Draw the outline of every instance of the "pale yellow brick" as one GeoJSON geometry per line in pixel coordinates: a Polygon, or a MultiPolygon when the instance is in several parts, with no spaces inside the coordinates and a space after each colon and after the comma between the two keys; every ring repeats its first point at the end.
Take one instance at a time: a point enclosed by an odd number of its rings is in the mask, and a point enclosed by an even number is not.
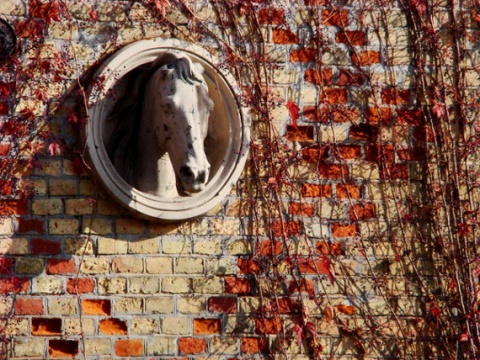
{"type": "Polygon", "coordinates": [[[191,241],[190,239],[185,238],[181,240],[163,240],[162,245],[162,252],[166,254],[190,254],[192,250],[191,241]]]}
{"type": "Polygon", "coordinates": [[[191,280],[188,278],[163,278],[162,281],[162,292],[167,293],[177,294],[188,293],[192,290],[191,284],[191,280]]]}
{"type": "Polygon", "coordinates": [[[4,330],[5,328],[4,332],[5,336],[9,337],[28,336],[30,335],[29,322],[27,318],[16,318],[11,319],[11,317],[5,325],[3,325],[0,321],[0,327],[1,325],[4,330]]]}
{"type": "Polygon", "coordinates": [[[168,257],[155,257],[153,258],[146,258],[145,261],[146,268],[146,272],[152,274],[172,274],[173,272],[173,262],[172,258],[168,257]]]}
{"type": "Polygon", "coordinates": [[[227,275],[236,273],[236,260],[227,258],[221,258],[219,259],[207,259],[205,263],[205,273],[208,275],[214,274],[215,275],[227,275]]]}
{"type": "Polygon", "coordinates": [[[15,338],[14,341],[13,350],[16,357],[23,358],[42,358],[45,353],[45,345],[46,339],[20,338],[15,338]]]}
{"type": "Polygon", "coordinates": [[[48,298],[48,315],[77,315],[77,298],[48,298]]]}
{"type": "Polygon", "coordinates": [[[98,279],[98,286],[100,294],[123,294],[127,293],[127,279],[122,277],[115,277],[113,278],[102,278],[98,279]]]}
{"type": "Polygon", "coordinates": [[[94,213],[95,205],[95,199],[89,198],[83,199],[65,199],[65,210],[67,215],[91,215],[94,213]]]}
{"type": "Polygon", "coordinates": [[[150,224],[149,225],[149,234],[156,235],[178,234],[178,225],[173,223],[152,223],[150,224]]]}
{"type": "Polygon", "coordinates": [[[68,336],[87,335],[91,335],[95,334],[95,326],[93,318],[84,317],[80,318],[72,317],[64,317],[64,323],[65,335],[68,336]]]}
{"type": "Polygon", "coordinates": [[[238,301],[240,313],[249,314],[253,312],[258,310],[261,304],[260,299],[255,297],[239,297],[238,301]]]}
{"type": "Polygon", "coordinates": [[[378,166],[377,164],[370,163],[364,162],[366,163],[360,163],[352,164],[351,167],[351,176],[352,178],[356,178],[372,180],[377,180],[380,178],[378,166]]]}
{"type": "Polygon", "coordinates": [[[91,234],[104,235],[112,233],[113,224],[112,220],[103,218],[96,218],[92,219],[89,217],[83,219],[82,224],[82,233],[87,234],[91,234]]]}
{"type": "Polygon", "coordinates": [[[158,277],[135,277],[128,279],[129,287],[129,293],[138,294],[152,294],[160,292],[160,281],[158,277]]]}
{"type": "Polygon", "coordinates": [[[230,334],[236,334],[240,333],[253,334],[255,330],[255,324],[253,319],[245,316],[239,315],[241,316],[235,315],[229,315],[226,320],[225,328],[223,333],[230,334]]]}
{"type": "Polygon", "coordinates": [[[123,254],[127,254],[128,248],[128,241],[121,239],[117,239],[111,238],[99,237],[97,241],[98,254],[104,255],[115,254],[113,255],[123,254]]]}
{"type": "Polygon", "coordinates": [[[175,355],[176,353],[177,347],[176,343],[175,338],[171,337],[152,337],[147,345],[147,355],[175,355]]]}
{"type": "Polygon", "coordinates": [[[121,298],[116,301],[114,305],[114,308],[116,313],[128,314],[141,314],[143,311],[143,299],[141,298],[134,298],[131,297],[127,298],[121,298]]]}
{"type": "Polygon", "coordinates": [[[194,293],[209,294],[218,294],[222,293],[222,283],[221,278],[217,277],[213,277],[215,278],[197,278],[193,279],[192,284],[194,293]]]}
{"type": "Polygon", "coordinates": [[[61,174],[62,164],[61,160],[44,159],[40,159],[39,162],[39,169],[34,172],[38,175],[43,175],[58,176],[61,174]]]}
{"type": "Polygon", "coordinates": [[[151,23],[156,21],[153,13],[142,4],[136,2],[131,6],[130,11],[128,17],[134,22],[151,23]]]}
{"type": "Polygon", "coordinates": [[[50,219],[49,222],[49,233],[53,235],[75,235],[79,233],[79,221],[76,219],[50,219]]]}
{"type": "Polygon", "coordinates": [[[119,234],[139,234],[144,232],[145,230],[145,222],[141,220],[129,218],[121,218],[116,220],[115,225],[116,232],[119,234]]]}
{"type": "Polygon", "coordinates": [[[33,287],[34,293],[45,294],[59,294],[63,293],[62,279],[58,278],[46,277],[36,277],[33,281],[33,287]]]}
{"type": "Polygon", "coordinates": [[[173,297],[167,297],[163,296],[163,297],[156,296],[154,297],[149,297],[145,299],[145,305],[147,313],[169,314],[174,312],[174,302],[173,297]]]}
{"type": "Polygon", "coordinates": [[[288,85],[298,80],[299,74],[298,70],[294,69],[278,68],[280,69],[275,69],[273,72],[273,82],[276,84],[288,84],[288,85]]]}
{"type": "Polygon", "coordinates": [[[134,240],[129,242],[129,253],[132,254],[158,254],[160,251],[159,239],[157,238],[152,238],[150,239],[134,240]]]}
{"type": "Polygon", "coordinates": [[[38,196],[45,196],[47,193],[47,181],[42,179],[37,179],[33,180],[29,179],[24,179],[24,181],[25,185],[33,190],[35,195],[38,196]]]}
{"type": "Polygon", "coordinates": [[[345,141],[348,137],[350,126],[347,124],[341,124],[339,125],[320,125],[318,129],[319,129],[318,134],[318,138],[320,142],[329,142],[327,143],[345,141]]]}
{"type": "Polygon", "coordinates": [[[143,258],[122,257],[124,258],[114,258],[112,261],[112,272],[119,273],[143,273],[143,258]]]}
{"type": "Polygon", "coordinates": [[[335,50],[327,49],[324,51],[322,51],[322,61],[323,65],[340,65],[347,66],[351,65],[350,57],[345,50],[340,49],[337,47],[335,47],[335,50]]]}
{"type": "Polygon", "coordinates": [[[225,337],[215,336],[210,342],[210,353],[213,354],[225,355],[226,354],[237,354],[239,350],[239,340],[234,337],[225,337]]]}
{"type": "Polygon", "coordinates": [[[309,221],[305,223],[305,232],[308,237],[317,238],[323,238],[329,235],[329,229],[328,225],[318,223],[318,221],[309,221]]]}
{"type": "Polygon", "coordinates": [[[349,204],[345,202],[330,202],[322,201],[319,205],[318,214],[322,219],[326,219],[341,220],[348,218],[348,214],[349,204]]]}
{"type": "Polygon", "coordinates": [[[96,274],[105,274],[109,272],[109,259],[101,257],[99,258],[92,258],[88,257],[90,258],[84,258],[81,263],[80,266],[80,273],[93,275],[96,274]]]}
{"type": "Polygon", "coordinates": [[[74,33],[77,34],[79,30],[71,28],[75,25],[69,23],[53,22],[49,25],[48,30],[48,34],[50,38],[54,39],[71,40],[74,33]]]}
{"type": "Polygon", "coordinates": [[[162,333],[168,335],[188,335],[192,333],[192,320],[188,318],[163,318],[162,320],[161,327],[162,333]]]}
{"type": "Polygon", "coordinates": [[[7,15],[21,16],[26,15],[26,3],[22,1],[14,0],[3,0],[0,4],[0,14],[7,15]]]}
{"type": "Polygon", "coordinates": [[[37,215],[57,215],[63,213],[63,204],[61,199],[34,199],[32,202],[32,214],[37,215]]]}
{"type": "Polygon", "coordinates": [[[0,240],[0,255],[24,255],[29,253],[29,243],[28,239],[24,238],[4,238],[0,240]]]}
{"type": "Polygon", "coordinates": [[[144,38],[144,34],[142,26],[139,23],[138,25],[134,24],[132,25],[126,25],[120,28],[119,27],[118,35],[125,43],[132,42],[144,38]]]}
{"type": "Polygon", "coordinates": [[[0,299],[0,315],[6,315],[12,311],[13,303],[13,299],[11,298],[2,298],[4,299],[0,299]]]}
{"type": "Polygon", "coordinates": [[[112,346],[111,339],[105,338],[106,339],[98,338],[85,338],[84,341],[85,351],[85,355],[90,356],[106,355],[110,355],[112,350],[112,346]]]}
{"type": "Polygon", "coordinates": [[[184,314],[199,314],[205,312],[207,303],[206,298],[202,297],[180,297],[177,301],[177,311],[184,314]]]}
{"type": "Polygon", "coordinates": [[[76,195],[78,190],[77,191],[78,185],[78,180],[74,179],[49,179],[49,194],[54,196],[71,195],[76,195]]]}
{"type": "Polygon", "coordinates": [[[221,255],[222,253],[222,243],[220,239],[216,239],[214,240],[196,241],[194,244],[194,253],[198,254],[207,255],[221,255]]]}
{"type": "Polygon", "coordinates": [[[3,218],[1,219],[0,220],[0,235],[12,235],[13,233],[13,220],[10,218],[3,218]]]}
{"type": "Polygon", "coordinates": [[[15,259],[15,273],[19,274],[38,275],[42,273],[44,269],[44,259],[36,258],[19,257],[15,259]]]}
{"type": "Polygon", "coordinates": [[[228,254],[233,255],[238,255],[251,254],[252,252],[252,245],[251,241],[245,240],[235,240],[227,245],[227,250],[228,254]]]}
{"type": "Polygon", "coordinates": [[[79,237],[75,238],[69,238],[65,240],[64,249],[65,247],[65,253],[75,255],[92,255],[94,251],[93,241],[91,239],[84,237],[79,237]]]}
{"type": "MultiPolygon", "coordinates": [[[[97,191],[94,183],[90,180],[81,179],[79,185],[79,194],[84,196],[88,196],[95,195],[97,191]]],[[[105,214],[108,215],[110,214],[105,214]]]]}
{"type": "Polygon", "coordinates": [[[196,220],[191,220],[182,224],[178,229],[180,234],[181,234],[185,236],[191,236],[194,234],[198,236],[205,235],[209,234],[208,233],[208,221],[205,219],[194,219],[196,220]]]}
{"type": "Polygon", "coordinates": [[[159,319],[141,318],[133,318],[130,322],[129,333],[140,335],[150,335],[159,333],[159,319]]]}
{"type": "Polygon", "coordinates": [[[125,215],[127,214],[125,210],[117,204],[113,202],[110,200],[98,199],[97,202],[97,212],[99,215],[116,216],[125,215]]]}
{"type": "Polygon", "coordinates": [[[204,268],[203,265],[203,260],[200,258],[192,258],[188,257],[190,258],[180,258],[176,259],[175,273],[178,274],[196,274],[203,273],[204,268]]]}
{"type": "Polygon", "coordinates": [[[241,224],[240,219],[223,219],[215,219],[211,221],[211,230],[212,234],[217,235],[233,235],[240,234],[241,224]]]}

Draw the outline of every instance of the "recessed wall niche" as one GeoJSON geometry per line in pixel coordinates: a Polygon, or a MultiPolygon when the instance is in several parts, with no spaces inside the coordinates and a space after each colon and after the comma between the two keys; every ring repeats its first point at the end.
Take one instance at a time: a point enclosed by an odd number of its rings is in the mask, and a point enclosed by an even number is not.
{"type": "Polygon", "coordinates": [[[105,188],[117,202],[141,217],[166,221],[175,221],[196,217],[210,210],[223,200],[240,176],[245,164],[250,138],[250,126],[248,118],[238,99],[239,90],[232,75],[217,67],[218,60],[204,49],[196,45],[177,40],[157,38],[135,42],[121,49],[106,60],[97,72],[88,98],[89,106],[88,120],[85,130],[86,151],[93,171],[105,188]]]}

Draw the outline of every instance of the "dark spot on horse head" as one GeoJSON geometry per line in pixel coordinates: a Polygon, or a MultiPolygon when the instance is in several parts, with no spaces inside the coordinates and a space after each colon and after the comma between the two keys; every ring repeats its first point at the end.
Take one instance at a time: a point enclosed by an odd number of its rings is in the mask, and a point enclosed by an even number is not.
{"type": "Polygon", "coordinates": [[[168,126],[164,124],[164,129],[165,131],[169,131],[169,127],[168,126]]]}
{"type": "Polygon", "coordinates": [[[189,148],[187,149],[192,149],[193,147],[194,146],[190,143],[188,143],[187,147],[189,148]]]}

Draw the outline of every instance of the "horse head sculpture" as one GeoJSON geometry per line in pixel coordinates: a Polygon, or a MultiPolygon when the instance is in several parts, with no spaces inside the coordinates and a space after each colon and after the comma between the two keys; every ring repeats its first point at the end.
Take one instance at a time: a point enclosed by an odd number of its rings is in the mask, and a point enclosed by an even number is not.
{"type": "Polygon", "coordinates": [[[179,57],[172,53],[167,53],[155,61],[147,72],[143,74],[132,89],[134,94],[123,104],[119,104],[120,111],[113,111],[116,117],[125,116],[125,119],[117,119],[119,131],[115,130],[107,147],[113,164],[126,181],[139,190],[163,197],[172,197],[197,193],[204,189],[209,177],[210,165],[205,152],[204,143],[208,133],[208,120],[214,104],[208,93],[208,87],[203,78],[203,67],[199,64],[193,63],[186,57],[179,57]],[[127,143],[130,150],[125,149],[127,143]],[[127,164],[120,164],[126,160],[127,164]]]}

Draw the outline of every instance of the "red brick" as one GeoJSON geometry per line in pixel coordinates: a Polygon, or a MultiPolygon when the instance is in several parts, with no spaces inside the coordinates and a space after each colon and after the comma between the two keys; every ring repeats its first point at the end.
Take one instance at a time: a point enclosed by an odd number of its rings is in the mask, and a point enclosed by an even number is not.
{"type": "Polygon", "coordinates": [[[384,145],[370,145],[366,146],[366,160],[369,161],[374,162],[378,164],[393,163],[395,160],[395,152],[392,144],[386,144],[384,145]]]}
{"type": "Polygon", "coordinates": [[[39,238],[35,238],[31,240],[31,248],[32,254],[54,255],[59,254],[60,254],[61,250],[61,242],[57,240],[50,240],[39,238]]]}
{"type": "Polygon", "coordinates": [[[226,276],[225,278],[224,276],[225,292],[227,294],[248,295],[251,291],[251,284],[250,280],[241,278],[238,278],[234,276],[226,276]]]}
{"type": "Polygon", "coordinates": [[[15,315],[40,315],[44,314],[43,302],[41,298],[20,298],[16,297],[14,305],[15,305],[15,315]]]}
{"type": "Polygon", "coordinates": [[[321,122],[326,123],[324,122],[330,122],[329,113],[325,111],[325,107],[323,106],[304,106],[303,109],[303,116],[308,120],[316,122],[321,122]]]}
{"type": "Polygon", "coordinates": [[[338,242],[332,242],[318,241],[315,246],[316,250],[317,253],[323,255],[342,256],[344,253],[343,247],[342,243],[338,242]]]}
{"type": "Polygon", "coordinates": [[[274,43],[277,44],[296,44],[300,41],[299,40],[298,36],[289,29],[273,29],[272,38],[274,43]]]}
{"type": "Polygon", "coordinates": [[[9,278],[0,278],[0,294],[19,293],[27,292],[30,286],[30,282],[28,279],[24,278],[11,277],[9,278]]]}
{"type": "Polygon", "coordinates": [[[17,233],[34,233],[41,234],[45,233],[44,226],[44,221],[39,219],[30,219],[21,218],[17,219],[17,233]]]}
{"type": "Polygon", "coordinates": [[[237,259],[237,265],[239,269],[239,273],[242,274],[252,274],[259,273],[261,269],[261,268],[258,262],[254,260],[248,259],[244,259],[241,258],[237,259]]]}
{"type": "Polygon", "coordinates": [[[346,104],[348,101],[348,97],[347,90],[343,88],[324,88],[320,95],[320,99],[322,103],[329,104],[346,104]]]}
{"type": "Polygon", "coordinates": [[[368,50],[357,53],[352,54],[352,62],[357,66],[368,66],[374,64],[380,63],[381,61],[381,55],[379,51],[368,50]]]}
{"type": "Polygon", "coordinates": [[[370,203],[361,203],[357,204],[352,204],[349,210],[349,216],[351,220],[360,220],[371,219],[376,217],[376,209],[374,204],[370,203]]]}
{"type": "Polygon", "coordinates": [[[255,333],[264,335],[267,334],[279,334],[282,330],[282,322],[280,318],[276,317],[271,317],[273,318],[255,318],[255,333]]]}
{"type": "Polygon", "coordinates": [[[235,297],[230,296],[228,297],[225,296],[221,297],[210,297],[208,300],[208,308],[210,312],[227,313],[235,313],[237,308],[237,298],[235,297]]]}
{"type": "Polygon", "coordinates": [[[350,146],[344,145],[346,146],[338,146],[337,145],[336,150],[340,158],[346,160],[360,159],[362,155],[361,148],[360,146],[352,145],[348,145],[350,146]]]}
{"type": "Polygon", "coordinates": [[[86,300],[82,300],[82,311],[84,315],[104,315],[109,316],[111,312],[111,305],[110,300],[98,299],[84,299],[86,300]]]}
{"type": "Polygon", "coordinates": [[[381,90],[381,99],[383,104],[397,105],[404,104],[408,104],[410,101],[411,95],[411,91],[408,89],[395,89],[385,88],[381,90]]]}
{"type": "Polygon", "coordinates": [[[290,141],[311,142],[314,140],[315,128],[312,126],[299,126],[287,125],[286,134],[286,139],[290,141]]]}
{"type": "Polygon", "coordinates": [[[421,161],[425,160],[425,153],[418,148],[416,149],[401,149],[397,150],[397,153],[400,161],[421,161]]]}
{"type": "Polygon", "coordinates": [[[369,124],[363,123],[361,124],[356,124],[351,126],[350,129],[349,135],[351,139],[356,140],[361,140],[368,141],[372,142],[376,140],[379,130],[377,126],[369,124]]]}
{"type": "Polygon", "coordinates": [[[90,278],[70,278],[67,282],[67,287],[66,289],[68,293],[73,294],[81,294],[90,293],[94,291],[95,282],[94,279],[90,278]]]}
{"type": "Polygon", "coordinates": [[[6,200],[0,201],[0,215],[4,216],[15,215],[27,215],[28,213],[28,199],[23,199],[21,200],[6,200]]]}
{"type": "Polygon", "coordinates": [[[259,241],[258,246],[258,253],[265,256],[276,255],[282,254],[283,250],[283,246],[281,242],[280,241],[268,240],[262,240],[264,241],[259,241]]]}
{"type": "Polygon", "coordinates": [[[303,49],[292,50],[290,54],[290,62],[314,62],[316,59],[316,53],[317,53],[315,49],[301,48],[303,49]]]}
{"type": "Polygon", "coordinates": [[[314,84],[315,85],[331,85],[332,83],[333,73],[332,69],[324,69],[320,70],[316,69],[306,69],[304,74],[304,78],[305,82],[314,84]]]}
{"type": "Polygon", "coordinates": [[[340,123],[349,122],[356,122],[360,117],[360,110],[355,108],[349,108],[341,106],[337,106],[336,104],[323,104],[319,106],[305,106],[303,109],[303,113],[304,117],[311,121],[322,122],[331,122],[331,121],[340,123]]]}
{"type": "Polygon", "coordinates": [[[337,85],[342,86],[359,86],[364,84],[366,80],[366,78],[364,74],[347,70],[343,69],[342,68],[339,72],[336,82],[337,85]]]}
{"type": "Polygon", "coordinates": [[[323,10],[322,13],[322,20],[324,25],[329,26],[334,26],[343,27],[349,24],[349,12],[346,10],[323,10]]]}
{"type": "Polygon", "coordinates": [[[182,338],[178,339],[178,347],[179,353],[184,354],[197,354],[204,353],[206,350],[206,341],[205,339],[201,339],[189,337],[184,337],[186,338],[182,338]]]}
{"type": "Polygon", "coordinates": [[[47,274],[73,274],[77,272],[77,267],[76,269],[75,261],[72,259],[65,260],[57,259],[49,259],[47,263],[47,274]]]}
{"type": "Polygon", "coordinates": [[[119,340],[115,341],[115,356],[140,356],[144,354],[144,341],[141,339],[127,339],[125,340],[119,340]]]}
{"type": "Polygon", "coordinates": [[[193,330],[195,335],[202,334],[220,334],[221,332],[221,323],[219,319],[208,319],[202,318],[200,319],[194,319],[193,326],[193,330]]]}
{"type": "Polygon", "coordinates": [[[319,174],[320,177],[324,179],[340,179],[348,177],[348,168],[346,165],[326,164],[319,164],[318,168],[319,174]]]}
{"type": "Polygon", "coordinates": [[[331,224],[331,228],[332,234],[333,236],[338,238],[349,237],[353,237],[357,235],[359,233],[357,224],[345,224],[333,223],[335,224],[331,224]]]}
{"type": "Polygon", "coordinates": [[[35,336],[45,336],[62,335],[62,319],[58,318],[32,318],[32,328],[31,333],[35,336]]]}
{"type": "Polygon", "coordinates": [[[102,334],[111,335],[126,335],[128,331],[127,326],[125,322],[119,319],[113,318],[109,318],[107,319],[103,319],[98,323],[99,330],[102,334]]]}
{"type": "Polygon", "coordinates": [[[285,19],[284,10],[279,8],[263,8],[265,9],[260,9],[258,13],[258,20],[260,24],[266,24],[281,25],[285,23],[285,19]]]}
{"type": "Polygon", "coordinates": [[[78,356],[78,341],[74,340],[49,340],[48,347],[48,351],[51,358],[72,358],[78,356]]]}
{"type": "Polygon", "coordinates": [[[423,121],[422,111],[419,109],[397,109],[397,124],[402,125],[421,125],[423,121]]]}
{"type": "Polygon", "coordinates": [[[339,43],[345,43],[354,46],[360,45],[358,46],[366,45],[366,37],[365,32],[361,31],[339,31],[336,35],[336,42],[339,43]]]}
{"type": "Polygon", "coordinates": [[[336,197],[340,199],[346,199],[348,198],[357,199],[361,198],[361,186],[359,185],[347,184],[338,184],[336,187],[336,197]]]}
{"type": "Polygon", "coordinates": [[[306,203],[290,202],[289,205],[288,209],[288,213],[294,215],[300,215],[308,217],[313,217],[315,213],[315,205],[310,203],[306,203]]]}
{"type": "Polygon", "coordinates": [[[404,179],[404,180],[408,179],[409,172],[407,164],[382,164],[384,165],[380,167],[380,174],[382,179],[404,179]]]}
{"type": "Polygon", "coordinates": [[[366,109],[366,118],[368,123],[375,124],[391,124],[393,119],[392,110],[388,108],[385,108],[371,107],[366,109]]]}
{"type": "Polygon", "coordinates": [[[270,230],[272,231],[272,235],[275,237],[281,237],[286,236],[288,237],[298,235],[301,233],[302,229],[302,222],[298,221],[284,221],[283,224],[283,229],[282,226],[282,222],[280,221],[276,221],[272,222],[270,230]]]}
{"type": "Polygon", "coordinates": [[[332,195],[331,185],[327,184],[323,185],[314,184],[310,184],[306,183],[308,184],[303,184],[302,189],[302,196],[305,197],[331,197],[332,195]]]}

